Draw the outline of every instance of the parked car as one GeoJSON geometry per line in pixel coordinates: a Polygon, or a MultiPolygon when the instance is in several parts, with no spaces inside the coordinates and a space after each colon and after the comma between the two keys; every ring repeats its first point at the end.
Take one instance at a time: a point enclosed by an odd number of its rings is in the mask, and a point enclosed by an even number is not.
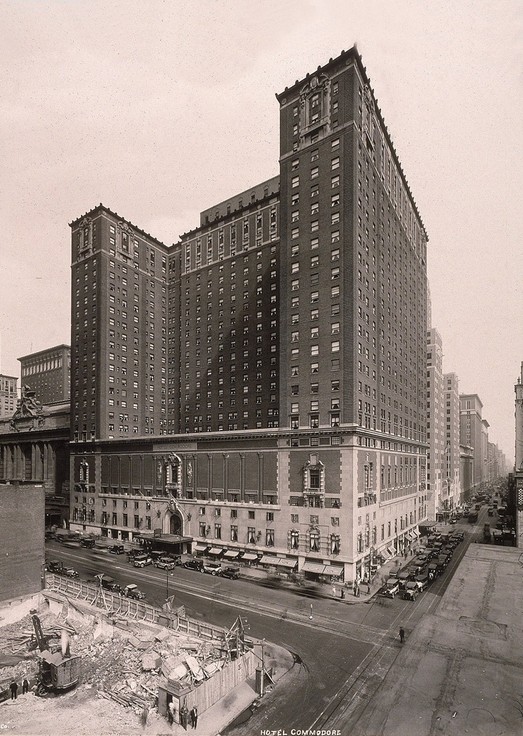
{"type": "Polygon", "coordinates": [[[144,567],[152,564],[152,560],[150,556],[146,554],[144,555],[136,556],[133,561],[133,566],[138,568],[142,568],[144,567]]]}
{"type": "Polygon", "coordinates": [[[405,588],[403,592],[403,597],[405,600],[409,600],[413,601],[417,598],[421,591],[418,585],[415,581],[408,581],[405,588]]]}
{"type": "Polygon", "coordinates": [[[46,568],[48,572],[57,573],[61,573],[64,568],[64,563],[58,560],[51,560],[46,563],[46,568]]]}
{"type": "Polygon", "coordinates": [[[72,568],[66,568],[61,571],[62,575],[72,578],[79,578],[79,573],[75,570],[72,568]]]}
{"type": "Polygon", "coordinates": [[[411,577],[411,572],[407,570],[403,570],[397,574],[397,578],[396,579],[401,589],[402,588],[403,589],[408,581],[411,577]]]}
{"type": "Polygon", "coordinates": [[[389,578],[381,589],[380,594],[386,597],[394,598],[398,594],[400,590],[400,586],[398,580],[393,578],[389,578]]]}
{"type": "Polygon", "coordinates": [[[155,561],[154,564],[157,568],[162,569],[171,570],[175,568],[176,564],[171,558],[165,557],[161,557],[155,561]]]}
{"type": "Polygon", "coordinates": [[[124,554],[125,550],[124,545],[114,545],[108,549],[109,553],[114,554],[124,554]]]}
{"type": "Polygon", "coordinates": [[[145,594],[140,590],[136,584],[130,584],[125,587],[123,591],[124,595],[130,598],[137,600],[141,600],[145,598],[145,594]]]}
{"type": "Polygon", "coordinates": [[[122,593],[122,588],[112,577],[103,573],[95,575],[95,579],[100,583],[101,587],[111,592],[118,593],[122,593]]]}
{"type": "Polygon", "coordinates": [[[195,559],[189,559],[184,562],[183,565],[184,568],[193,570],[201,572],[203,572],[203,563],[201,560],[195,559]]]}
{"type": "Polygon", "coordinates": [[[81,547],[88,548],[94,548],[95,546],[95,539],[91,538],[86,538],[88,539],[82,539],[80,543],[81,547]]]}
{"type": "Polygon", "coordinates": [[[208,574],[215,575],[220,575],[223,569],[221,563],[209,562],[203,562],[203,572],[208,574]]]}
{"type": "Polygon", "coordinates": [[[240,577],[240,573],[238,569],[236,568],[230,567],[226,567],[228,568],[225,568],[219,573],[221,577],[223,577],[231,579],[237,579],[240,577]]]}
{"type": "Polygon", "coordinates": [[[440,571],[437,564],[438,563],[432,562],[427,566],[427,573],[430,581],[434,580],[434,579],[439,575],[440,571]]]}
{"type": "Polygon", "coordinates": [[[430,579],[428,574],[428,570],[424,570],[419,574],[415,577],[414,581],[419,587],[421,592],[430,584],[430,579]]]}

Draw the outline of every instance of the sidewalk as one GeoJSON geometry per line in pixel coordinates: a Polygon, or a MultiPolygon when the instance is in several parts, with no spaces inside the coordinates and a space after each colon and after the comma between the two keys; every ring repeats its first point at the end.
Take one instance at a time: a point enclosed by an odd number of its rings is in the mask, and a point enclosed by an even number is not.
{"type": "MultiPolygon", "coordinates": [[[[232,722],[251,706],[258,698],[255,688],[255,679],[251,677],[226,695],[199,716],[197,729],[193,729],[189,726],[186,732],[179,724],[168,725],[167,720],[165,733],[171,733],[175,736],[182,736],[187,733],[192,733],[196,736],[216,736],[232,722]]],[[[267,670],[272,670],[272,677],[276,684],[292,667],[294,663],[293,656],[285,649],[267,641],[265,645],[265,665],[267,670]]],[[[263,708],[263,698],[258,701],[263,708]]],[[[271,685],[267,693],[275,687],[271,685]]]]}

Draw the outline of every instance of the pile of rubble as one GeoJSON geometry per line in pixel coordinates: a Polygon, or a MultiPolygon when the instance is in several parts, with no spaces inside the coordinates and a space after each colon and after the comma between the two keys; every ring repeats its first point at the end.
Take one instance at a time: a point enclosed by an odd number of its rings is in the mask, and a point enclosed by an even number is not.
{"type": "MultiPolygon", "coordinates": [[[[221,642],[209,642],[156,625],[130,621],[124,618],[105,618],[95,614],[63,618],[47,611],[39,615],[44,636],[50,640],[50,645],[59,648],[61,631],[68,631],[71,655],[81,657],[81,686],[96,690],[99,697],[110,698],[121,705],[130,706],[137,712],[155,705],[160,680],[164,678],[192,686],[211,676],[223,667],[228,655],[221,642]]],[[[1,629],[0,662],[0,683],[6,686],[14,679],[19,681],[25,677],[35,677],[38,669],[36,644],[31,617],[26,616],[18,622],[1,629]]]]}

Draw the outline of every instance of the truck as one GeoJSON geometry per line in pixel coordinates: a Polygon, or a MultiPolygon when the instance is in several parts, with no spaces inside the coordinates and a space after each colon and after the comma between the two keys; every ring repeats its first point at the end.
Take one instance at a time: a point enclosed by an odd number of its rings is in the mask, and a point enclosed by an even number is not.
{"type": "Polygon", "coordinates": [[[477,511],[473,511],[468,514],[468,522],[471,523],[476,523],[478,520],[478,513],[477,511]]]}

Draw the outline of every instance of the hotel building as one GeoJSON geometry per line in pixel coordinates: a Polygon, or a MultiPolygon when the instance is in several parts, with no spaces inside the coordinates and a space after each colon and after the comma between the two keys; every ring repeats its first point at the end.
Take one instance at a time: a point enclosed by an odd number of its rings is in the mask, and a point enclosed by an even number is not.
{"type": "Polygon", "coordinates": [[[199,225],[172,246],[165,245],[102,205],[71,223],[73,268],[72,363],[71,527],[122,539],[153,540],[153,533],[182,550],[193,548],[331,579],[354,580],[416,539],[418,523],[427,518],[426,459],[426,232],[356,48],[352,48],[276,96],[280,107],[280,174],[202,212],[199,225]]]}

